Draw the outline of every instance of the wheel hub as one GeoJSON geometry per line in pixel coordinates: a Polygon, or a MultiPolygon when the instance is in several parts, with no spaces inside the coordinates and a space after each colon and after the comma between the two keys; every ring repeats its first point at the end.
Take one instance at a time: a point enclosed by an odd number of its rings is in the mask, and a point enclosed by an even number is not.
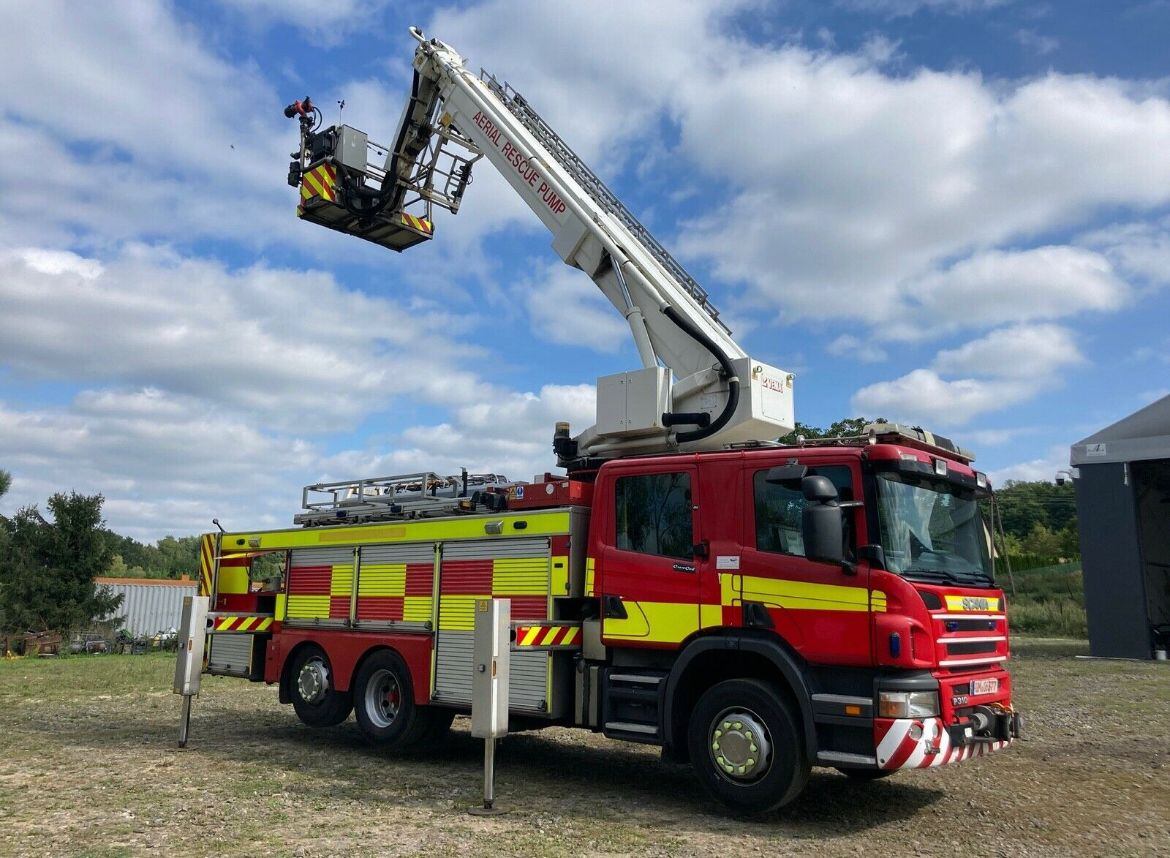
{"type": "Polygon", "coordinates": [[[297,678],[297,687],[302,699],[309,703],[317,703],[323,700],[328,687],[328,672],[322,659],[311,659],[303,665],[297,678]]]}
{"type": "Polygon", "coordinates": [[[402,704],[402,689],[396,675],[388,670],[378,670],[370,679],[366,687],[365,700],[366,712],[372,722],[377,726],[383,728],[389,727],[397,717],[402,704]]]}
{"type": "Polygon", "coordinates": [[[749,781],[758,779],[767,771],[771,761],[771,744],[766,730],[757,716],[750,711],[737,709],[726,712],[713,721],[710,739],[710,752],[717,769],[725,776],[736,781],[749,781]]]}

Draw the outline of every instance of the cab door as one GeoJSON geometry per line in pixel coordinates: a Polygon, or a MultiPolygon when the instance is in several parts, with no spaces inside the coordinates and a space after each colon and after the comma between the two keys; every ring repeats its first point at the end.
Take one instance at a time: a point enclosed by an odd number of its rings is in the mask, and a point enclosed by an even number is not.
{"type": "Polygon", "coordinates": [[[601,491],[607,492],[605,537],[596,561],[602,610],[602,638],[607,645],[628,645],[670,648],[698,630],[700,624],[699,583],[705,557],[696,555],[696,546],[700,544],[699,473],[697,467],[665,464],[660,468],[648,469],[643,463],[636,472],[619,473],[603,483],[601,491]]]}
{"type": "MultiPolygon", "coordinates": [[[[867,570],[860,566],[851,574],[841,564],[813,561],[805,557],[801,528],[801,515],[805,502],[798,482],[775,484],[765,480],[772,464],[752,464],[744,470],[744,533],[739,596],[745,605],[756,602],[765,608],[777,633],[812,663],[869,665],[870,661],[870,601],[867,570]]],[[[862,497],[860,475],[855,460],[809,466],[807,474],[827,476],[837,488],[839,500],[845,504],[862,497]]],[[[856,552],[857,536],[864,523],[860,508],[847,507],[845,515],[850,543],[848,552],[856,552]]]]}

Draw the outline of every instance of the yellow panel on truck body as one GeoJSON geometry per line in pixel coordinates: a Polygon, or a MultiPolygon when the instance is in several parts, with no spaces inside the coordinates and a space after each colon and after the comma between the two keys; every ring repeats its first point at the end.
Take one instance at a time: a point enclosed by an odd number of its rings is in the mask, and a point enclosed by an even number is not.
{"type": "Polygon", "coordinates": [[[447,517],[389,524],[383,523],[230,533],[223,534],[221,551],[224,555],[249,551],[265,551],[333,545],[360,545],[378,543],[442,541],[469,539],[501,539],[550,536],[568,533],[570,529],[570,511],[567,507],[550,510],[447,517]]]}

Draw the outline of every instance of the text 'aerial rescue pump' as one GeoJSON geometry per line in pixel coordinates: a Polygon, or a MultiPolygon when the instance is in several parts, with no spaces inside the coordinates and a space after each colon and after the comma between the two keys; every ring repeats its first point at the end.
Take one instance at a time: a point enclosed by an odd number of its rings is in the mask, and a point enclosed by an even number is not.
{"type": "Polygon", "coordinates": [[[629,323],[643,367],[598,380],[596,424],[575,436],[558,423],[553,446],[565,474],[516,483],[498,474],[418,473],[307,486],[293,529],[207,534],[202,540],[202,592],[211,598],[206,671],[273,683],[309,726],[339,724],[352,712],[367,739],[393,747],[434,744],[472,701],[474,612],[483,599],[510,599],[509,724],[523,728],[561,724],[660,746],[674,759],[689,761],[708,792],[734,808],[758,812],[783,805],[799,794],[813,765],[835,767],[856,780],[958,762],[1002,748],[1019,734],[1020,718],[1012,707],[1006,610],[981,512],[991,488],[968,454],[943,437],[895,424],[873,424],[857,437],[784,445],[770,441],[792,429],[792,376],[748,357],[732,338],[706,294],[516,91],[490,76],[469,73],[455,50],[412,29],[417,45],[410,96],[391,146],[379,146],[348,125],[320,129],[320,113],[307,98],[285,111],[301,121],[300,145],[288,179],[300,190],[299,217],[401,251],[434,235],[433,206],[456,212],[479,159],[493,164],[551,232],[554,251],[590,277],[629,323]],[[283,557],[283,572],[260,586],[249,581],[252,559],[267,553],[283,557]]]}

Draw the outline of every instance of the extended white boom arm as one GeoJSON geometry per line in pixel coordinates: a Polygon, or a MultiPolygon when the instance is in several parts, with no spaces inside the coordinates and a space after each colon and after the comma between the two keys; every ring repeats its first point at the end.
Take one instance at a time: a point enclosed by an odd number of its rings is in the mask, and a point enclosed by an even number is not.
{"type": "Polygon", "coordinates": [[[716,449],[731,443],[773,439],[793,429],[792,375],[749,358],[734,340],[705,293],[517,92],[488,76],[478,76],[465,69],[463,58],[450,46],[410,28],[418,44],[413,62],[415,77],[393,146],[387,154],[380,192],[395,207],[402,208],[406,188],[419,191],[419,197],[456,211],[463,184],[456,193],[454,207],[418,178],[428,174],[427,156],[444,143],[453,142],[489,160],[553,235],[552,246],[566,263],[585,272],[628,322],[643,369],[598,379],[597,424],[571,440],[561,437],[556,448],[563,463],[582,458],[677,450],[716,449]]]}

